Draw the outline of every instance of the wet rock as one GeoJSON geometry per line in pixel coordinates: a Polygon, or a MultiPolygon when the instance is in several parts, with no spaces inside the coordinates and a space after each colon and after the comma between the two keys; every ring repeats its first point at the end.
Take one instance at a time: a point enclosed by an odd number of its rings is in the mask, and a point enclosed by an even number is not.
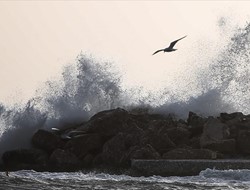
{"type": "Polygon", "coordinates": [[[160,155],[151,145],[147,144],[148,145],[142,146],[143,147],[137,146],[131,147],[131,148],[126,156],[127,157],[126,160],[137,159],[160,159],[160,155]]]}
{"type": "Polygon", "coordinates": [[[250,130],[240,130],[237,138],[237,148],[239,152],[246,154],[250,154],[250,130]]]}
{"type": "Polygon", "coordinates": [[[92,154],[88,154],[84,157],[83,162],[84,167],[89,168],[92,166],[92,163],[94,159],[94,156],[92,154]]]}
{"type": "Polygon", "coordinates": [[[193,112],[189,112],[189,117],[188,115],[187,123],[189,127],[190,133],[191,131],[191,135],[192,137],[194,136],[198,136],[202,133],[204,124],[206,123],[207,119],[208,118],[203,118],[199,116],[195,113],[193,112]]]}
{"type": "Polygon", "coordinates": [[[68,141],[64,148],[69,151],[75,154],[78,158],[83,159],[86,155],[90,153],[93,154],[97,154],[101,152],[102,151],[102,147],[105,140],[100,135],[96,134],[86,134],[77,138],[74,138],[68,141]]]}
{"type": "Polygon", "coordinates": [[[178,149],[174,149],[168,152],[163,154],[162,158],[165,159],[217,159],[219,157],[217,153],[213,151],[206,149],[190,149],[176,148],[178,149]]]}
{"type": "Polygon", "coordinates": [[[89,133],[98,133],[99,135],[112,137],[113,136],[120,132],[132,130],[134,129],[132,129],[135,125],[132,126],[132,128],[130,124],[134,121],[131,121],[129,114],[126,110],[118,108],[113,110],[108,110],[100,112],[93,116],[86,125],[87,131],[89,133]]]}
{"type": "Polygon", "coordinates": [[[234,113],[229,114],[227,113],[221,113],[219,119],[220,117],[220,120],[229,126],[230,130],[230,137],[236,139],[238,135],[240,129],[241,130],[250,130],[250,115],[242,115],[244,114],[240,112],[236,112],[234,113]]]}
{"type": "Polygon", "coordinates": [[[56,149],[58,148],[62,148],[64,146],[64,142],[60,139],[60,137],[55,134],[51,133],[51,132],[40,129],[33,135],[32,140],[32,144],[36,147],[44,150],[50,153],[51,152],[56,149]]]}
{"type": "Polygon", "coordinates": [[[210,144],[215,143],[219,141],[227,139],[230,135],[229,127],[225,124],[223,123],[218,119],[211,117],[210,117],[206,123],[204,125],[203,132],[201,136],[200,141],[201,147],[205,147],[209,145],[210,144]]]}
{"type": "Polygon", "coordinates": [[[121,158],[125,157],[126,154],[130,147],[140,143],[138,138],[134,138],[133,134],[119,133],[111,139],[104,144],[102,154],[102,160],[104,164],[108,165],[117,166],[121,166],[125,164],[123,159],[121,158]]]}
{"type": "Polygon", "coordinates": [[[52,132],[42,130],[38,130],[32,138],[32,144],[37,148],[43,150],[21,150],[7,151],[3,156],[4,163],[16,169],[38,169],[40,170],[48,168],[49,171],[72,171],[76,169],[93,168],[103,167],[114,168],[129,167],[131,160],[144,159],[213,159],[222,158],[222,152],[225,158],[247,158],[250,154],[250,115],[244,115],[240,112],[236,112],[231,114],[223,113],[217,118],[212,117],[204,118],[190,111],[187,121],[175,119],[173,115],[166,116],[144,112],[129,112],[120,108],[103,111],[96,114],[88,121],[75,126],[70,126],[64,130],[60,130],[53,128],[52,132]]]}
{"type": "Polygon", "coordinates": [[[146,130],[150,127],[148,126],[161,125],[159,126],[169,125],[166,121],[166,117],[162,116],[164,115],[154,114],[147,114],[149,113],[143,114],[131,114],[131,111],[130,113],[130,117],[135,121],[139,128],[144,129],[142,130],[146,130]]]}
{"type": "Polygon", "coordinates": [[[187,128],[181,127],[172,127],[174,128],[167,129],[166,132],[168,135],[168,136],[173,143],[178,146],[179,145],[187,144],[189,141],[190,133],[187,128]]]}
{"type": "MultiPolygon", "coordinates": [[[[160,130],[169,128],[169,124],[164,120],[152,120],[148,122],[148,126],[146,130],[156,131],[160,131],[160,130]]],[[[171,125],[171,127],[175,127],[173,126],[171,125]]]]}
{"type": "Polygon", "coordinates": [[[18,169],[18,170],[23,169],[36,169],[40,168],[41,169],[46,166],[48,160],[48,156],[47,153],[41,150],[37,149],[17,149],[15,150],[7,151],[2,155],[2,159],[4,164],[6,168],[15,170],[18,169]]]}
{"type": "Polygon", "coordinates": [[[51,165],[52,168],[58,171],[71,171],[76,169],[80,167],[81,165],[81,163],[77,157],[73,154],[68,151],[60,149],[56,149],[51,155],[49,159],[49,161],[51,165]]]}
{"type": "Polygon", "coordinates": [[[239,122],[240,120],[240,118],[244,117],[243,113],[239,112],[236,112],[232,113],[228,114],[230,113],[220,113],[220,119],[225,122],[230,121],[234,121],[232,120],[236,121],[238,120],[239,122]]]}
{"type": "Polygon", "coordinates": [[[100,153],[96,155],[93,159],[92,164],[94,167],[99,167],[97,166],[103,165],[102,153],[100,153]]]}
{"type": "Polygon", "coordinates": [[[193,148],[194,149],[200,149],[201,148],[200,143],[200,137],[198,136],[191,138],[187,144],[189,146],[193,148]]]}
{"type": "Polygon", "coordinates": [[[168,135],[166,131],[162,130],[156,131],[158,130],[147,130],[143,136],[142,139],[142,144],[145,145],[150,144],[155,150],[161,154],[174,147],[176,147],[176,146],[171,140],[168,135]]]}
{"type": "Polygon", "coordinates": [[[236,140],[234,139],[223,139],[225,140],[221,140],[219,141],[213,142],[209,144],[204,147],[205,148],[212,150],[217,151],[221,153],[230,154],[234,154],[236,151],[236,140]]]}

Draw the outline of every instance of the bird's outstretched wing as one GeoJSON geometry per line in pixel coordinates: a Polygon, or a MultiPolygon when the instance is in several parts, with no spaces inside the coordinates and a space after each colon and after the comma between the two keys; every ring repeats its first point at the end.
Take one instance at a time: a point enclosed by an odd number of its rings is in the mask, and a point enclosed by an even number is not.
{"type": "Polygon", "coordinates": [[[161,50],[158,50],[151,55],[153,55],[161,51],[164,51],[164,49],[159,49],[161,50]]]}
{"type": "Polygon", "coordinates": [[[186,37],[186,36],[183,37],[170,43],[169,49],[172,49],[177,42],[182,39],[186,37]]]}

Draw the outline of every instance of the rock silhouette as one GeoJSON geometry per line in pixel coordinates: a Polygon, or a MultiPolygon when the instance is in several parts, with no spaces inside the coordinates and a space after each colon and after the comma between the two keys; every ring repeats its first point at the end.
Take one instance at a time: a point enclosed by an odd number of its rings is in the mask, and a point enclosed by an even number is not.
{"type": "Polygon", "coordinates": [[[141,112],[129,111],[119,108],[115,109],[107,110],[95,114],[90,120],[79,126],[74,126],[63,131],[57,130],[47,131],[40,129],[34,134],[31,140],[33,147],[32,149],[23,149],[6,151],[2,157],[4,168],[8,168],[8,170],[33,169],[39,171],[72,171],[84,169],[103,168],[129,168],[132,159],[221,159],[248,158],[250,154],[250,115],[245,115],[239,112],[233,113],[222,113],[217,117],[202,117],[195,113],[190,112],[186,121],[177,119],[170,115],[151,114],[147,112],[141,112]],[[63,138],[66,134],[69,138],[63,138]]]}

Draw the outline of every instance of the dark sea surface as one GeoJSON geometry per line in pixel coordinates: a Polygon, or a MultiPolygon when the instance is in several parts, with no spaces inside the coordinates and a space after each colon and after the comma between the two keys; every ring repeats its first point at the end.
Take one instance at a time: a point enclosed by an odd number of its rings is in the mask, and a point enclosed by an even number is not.
{"type": "Polygon", "coordinates": [[[216,189],[220,190],[225,189],[250,189],[250,170],[226,170],[222,171],[208,169],[203,171],[197,176],[178,177],[174,176],[170,177],[153,176],[149,177],[133,177],[126,175],[113,175],[102,173],[97,173],[93,172],[87,173],[82,172],[66,173],[60,173],[38,172],[25,170],[14,172],[10,172],[8,178],[3,171],[0,174],[0,190],[12,189],[35,190],[42,189],[46,190],[50,189],[53,190],[64,189],[71,190],[75,189],[100,190],[160,190],[179,189],[183,190],[206,189],[216,189]]]}

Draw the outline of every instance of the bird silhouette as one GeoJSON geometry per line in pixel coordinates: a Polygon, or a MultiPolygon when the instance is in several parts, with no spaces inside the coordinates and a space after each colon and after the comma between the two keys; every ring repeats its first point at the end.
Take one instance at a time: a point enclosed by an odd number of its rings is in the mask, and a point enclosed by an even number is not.
{"type": "Polygon", "coordinates": [[[166,52],[170,52],[178,50],[173,48],[178,41],[186,37],[186,36],[183,37],[170,43],[169,47],[166,47],[168,48],[158,50],[151,55],[154,55],[159,52],[163,51],[165,53],[166,52]]]}

